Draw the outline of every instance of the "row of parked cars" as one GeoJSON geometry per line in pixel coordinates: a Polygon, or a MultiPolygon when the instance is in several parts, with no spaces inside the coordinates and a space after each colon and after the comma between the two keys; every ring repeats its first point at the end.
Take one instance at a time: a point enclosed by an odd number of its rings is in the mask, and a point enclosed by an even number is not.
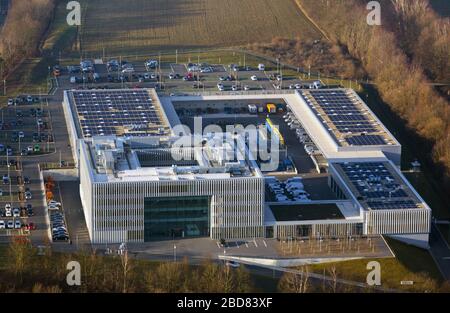
{"type": "Polygon", "coordinates": [[[69,235],[66,224],[64,215],[61,211],[62,205],[61,203],[54,200],[52,200],[47,203],[49,215],[50,224],[51,228],[52,240],[55,241],[69,241],[69,235]]]}
{"type": "Polygon", "coordinates": [[[277,178],[271,178],[267,181],[267,185],[269,190],[274,198],[278,202],[301,201],[310,201],[310,195],[304,190],[304,186],[302,182],[302,177],[294,177],[289,179],[284,182],[280,182],[277,178]]]}
{"type": "Polygon", "coordinates": [[[3,217],[30,217],[34,215],[34,213],[33,208],[31,204],[26,204],[26,206],[18,208],[12,208],[11,203],[5,204],[4,210],[2,207],[0,210],[0,216],[3,217]]]}
{"type": "Polygon", "coordinates": [[[316,145],[312,142],[311,138],[308,135],[305,130],[292,112],[288,112],[287,114],[283,116],[284,120],[290,128],[290,129],[295,130],[296,134],[297,139],[298,138],[299,142],[303,144],[305,151],[310,155],[315,154],[320,152],[316,145]]]}
{"type": "Polygon", "coordinates": [[[15,98],[8,98],[7,102],[7,106],[16,106],[22,104],[29,104],[38,103],[42,100],[38,97],[32,96],[30,95],[26,95],[28,96],[18,96],[15,98]]]}

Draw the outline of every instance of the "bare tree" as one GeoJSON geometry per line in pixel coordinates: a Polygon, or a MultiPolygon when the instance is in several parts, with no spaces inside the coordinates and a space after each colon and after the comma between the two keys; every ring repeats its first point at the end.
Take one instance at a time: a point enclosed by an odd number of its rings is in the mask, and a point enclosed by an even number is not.
{"type": "Polygon", "coordinates": [[[122,292],[127,294],[128,290],[128,286],[129,274],[132,268],[131,260],[130,259],[128,254],[128,250],[126,250],[120,255],[122,270],[122,279],[123,277],[122,286],[122,292]]]}
{"type": "Polygon", "coordinates": [[[328,269],[328,272],[331,279],[329,282],[330,287],[332,292],[335,293],[336,293],[337,289],[337,270],[335,265],[332,266],[332,267],[328,269]]]}
{"type": "Polygon", "coordinates": [[[300,272],[301,273],[286,272],[280,280],[279,285],[279,290],[283,292],[294,293],[307,293],[309,286],[309,267],[301,267],[300,272]]]}

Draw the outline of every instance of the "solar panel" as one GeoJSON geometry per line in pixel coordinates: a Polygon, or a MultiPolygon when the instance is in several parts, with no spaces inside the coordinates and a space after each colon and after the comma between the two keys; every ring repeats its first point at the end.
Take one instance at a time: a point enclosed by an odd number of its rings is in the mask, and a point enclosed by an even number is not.
{"type": "Polygon", "coordinates": [[[318,90],[306,90],[301,92],[301,95],[310,108],[321,122],[326,125],[328,132],[335,138],[338,143],[346,142],[350,145],[384,145],[388,143],[377,133],[384,132],[373,119],[370,113],[362,103],[361,105],[361,100],[355,95],[346,90],[326,89],[318,90]],[[361,135],[367,135],[363,139],[361,135]],[[338,141],[338,137],[344,138],[338,141]]]}
{"type": "Polygon", "coordinates": [[[72,91],[72,95],[77,113],[80,126],[84,137],[116,135],[144,136],[155,135],[161,135],[165,133],[164,126],[157,111],[158,109],[153,102],[152,97],[147,90],[90,90],[88,91],[72,91]]]}
{"type": "Polygon", "coordinates": [[[338,164],[350,182],[359,194],[358,198],[362,201],[367,201],[367,206],[372,209],[376,210],[391,209],[410,209],[419,208],[418,203],[411,198],[405,190],[405,186],[397,180],[383,162],[347,162],[338,164]]]}
{"type": "Polygon", "coordinates": [[[410,200],[406,200],[404,201],[382,201],[384,202],[378,201],[374,201],[368,202],[368,206],[372,209],[377,210],[408,209],[415,209],[420,207],[414,201],[410,200]]]}
{"type": "Polygon", "coordinates": [[[355,145],[359,146],[366,145],[382,145],[386,144],[382,136],[376,135],[362,135],[358,136],[353,136],[345,139],[351,145],[355,145]]]}

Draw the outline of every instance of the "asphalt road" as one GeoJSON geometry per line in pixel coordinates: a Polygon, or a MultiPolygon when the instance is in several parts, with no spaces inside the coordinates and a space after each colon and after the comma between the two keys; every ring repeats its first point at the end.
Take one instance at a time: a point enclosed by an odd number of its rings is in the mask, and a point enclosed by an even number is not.
{"type": "Polygon", "coordinates": [[[434,260],[442,274],[446,280],[450,280],[450,251],[449,247],[447,243],[438,230],[435,224],[433,223],[431,228],[430,241],[430,252],[434,260]]]}

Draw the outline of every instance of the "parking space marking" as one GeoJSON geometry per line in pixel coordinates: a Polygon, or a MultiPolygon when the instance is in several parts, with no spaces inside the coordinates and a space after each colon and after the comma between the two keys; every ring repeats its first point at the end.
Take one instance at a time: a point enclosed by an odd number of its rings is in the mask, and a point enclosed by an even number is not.
{"type": "Polygon", "coordinates": [[[248,249],[249,247],[249,246],[247,242],[245,242],[245,245],[248,249]]]}
{"type": "Polygon", "coordinates": [[[239,242],[234,242],[236,243],[236,247],[239,248],[240,248],[240,247],[238,243],[239,242]]]}
{"type": "Polygon", "coordinates": [[[255,238],[253,241],[253,242],[256,248],[258,248],[258,246],[255,238]]]}
{"type": "Polygon", "coordinates": [[[267,244],[265,240],[262,240],[265,247],[267,248],[267,244]]]}
{"type": "Polygon", "coordinates": [[[220,244],[218,244],[220,243],[216,241],[216,246],[217,244],[218,248],[221,248],[220,244]]]}

